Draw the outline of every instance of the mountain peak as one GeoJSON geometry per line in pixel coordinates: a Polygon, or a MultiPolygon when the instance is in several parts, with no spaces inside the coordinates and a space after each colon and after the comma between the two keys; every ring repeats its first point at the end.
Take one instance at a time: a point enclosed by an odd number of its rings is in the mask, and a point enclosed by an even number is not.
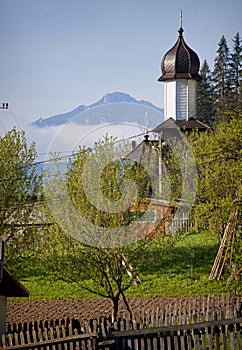
{"type": "MultiPolygon", "coordinates": [[[[64,124],[68,122],[82,112],[89,111],[93,108],[98,107],[104,105],[119,103],[129,103],[133,104],[142,105],[145,107],[152,108],[157,112],[161,113],[163,116],[163,109],[160,108],[147,101],[143,100],[138,101],[127,93],[117,91],[115,92],[105,94],[102,98],[93,104],[88,106],[84,105],[79,106],[69,112],[61,114],[46,118],[40,118],[31,124],[37,127],[43,127],[56,126],[64,124]]],[[[83,119],[83,124],[86,124],[87,121],[92,124],[98,124],[104,120],[105,116],[102,115],[100,118],[96,114],[95,119],[85,116],[84,121],[83,119]]],[[[106,122],[115,122],[110,120],[106,120],[106,122]]],[[[131,116],[130,120],[134,121],[131,116]]],[[[160,119],[159,123],[162,121],[160,119]]],[[[123,120],[120,120],[121,123],[123,120]]]]}
{"type": "Polygon", "coordinates": [[[95,103],[89,106],[89,108],[95,107],[100,105],[114,103],[139,103],[136,99],[130,96],[129,94],[117,91],[117,92],[108,93],[106,94],[99,100],[95,103]]]}

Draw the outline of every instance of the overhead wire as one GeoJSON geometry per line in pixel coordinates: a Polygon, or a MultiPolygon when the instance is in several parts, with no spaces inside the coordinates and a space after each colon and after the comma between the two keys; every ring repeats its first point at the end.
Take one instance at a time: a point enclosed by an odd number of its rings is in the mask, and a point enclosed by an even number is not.
{"type": "MultiPolygon", "coordinates": [[[[48,163],[50,163],[65,159],[70,158],[68,159],[73,158],[79,155],[81,151],[79,150],[75,150],[71,153],[70,153],[67,155],[58,156],[43,160],[31,163],[29,166],[32,165],[32,166],[37,165],[48,163]]],[[[142,136],[148,133],[152,133],[152,130],[148,130],[150,131],[141,132],[143,133],[133,135],[128,137],[117,140],[112,142],[112,144],[115,144],[127,141],[128,140],[142,136]]],[[[95,149],[94,146],[92,147],[88,147],[88,148],[93,150],[95,149]]],[[[47,153],[42,153],[42,155],[46,155],[51,153],[49,152],[47,153]]],[[[65,153],[69,152],[67,151],[63,152],[65,153]]],[[[56,153],[58,153],[57,151],[56,153]]],[[[61,153],[63,153],[62,151],[61,153]]]]}
{"type": "MultiPolygon", "coordinates": [[[[103,190],[108,189],[106,190],[110,190],[110,184],[105,184],[107,185],[102,185],[101,188],[103,190]]],[[[64,173],[60,173],[52,175],[52,178],[56,176],[65,176],[67,175],[66,172],[64,173]]],[[[59,199],[60,198],[56,199],[51,198],[53,199],[48,198],[48,202],[55,202],[61,200],[59,199]]],[[[27,202],[23,202],[20,204],[24,204],[28,205],[32,203],[28,201],[27,202]]],[[[89,189],[88,194],[97,193],[94,191],[90,191],[89,189]]],[[[45,199],[38,202],[41,203],[46,203],[45,199]]],[[[67,158],[65,157],[58,157],[61,159],[67,158]]],[[[120,142],[124,140],[119,140],[116,142],[120,142]]],[[[50,161],[56,160],[56,158],[54,158],[50,161]]],[[[144,134],[144,133],[140,134],[138,135],[140,136],[144,134]]],[[[40,164],[43,162],[38,162],[36,163],[40,164]]],[[[50,160],[46,160],[46,162],[49,162],[50,160]]],[[[133,138],[134,136],[130,137],[128,138],[133,138]]],[[[85,172],[82,172],[82,176],[84,173],[85,172]]],[[[210,153],[213,155],[214,155],[214,153],[210,153]]],[[[12,179],[8,179],[9,181],[12,179]]],[[[76,153],[79,154],[79,153],[80,152],[76,153]]],[[[32,165],[31,163],[30,166],[32,165]]]]}
{"type": "Polygon", "coordinates": [[[16,116],[12,110],[11,108],[8,108],[10,113],[12,116],[15,122],[17,127],[18,127],[19,130],[23,130],[23,129],[18,121],[16,116]]]}
{"type": "MultiPolygon", "coordinates": [[[[49,159],[47,159],[40,161],[34,162],[29,164],[25,164],[22,168],[27,168],[47,163],[51,163],[62,160],[69,158],[68,159],[75,157],[79,155],[81,151],[79,150],[80,151],[75,151],[71,153],[70,154],[67,150],[63,153],[68,153],[68,155],[62,156],[53,157],[49,159]]],[[[142,136],[143,135],[148,133],[150,131],[146,131],[139,134],[134,135],[114,141],[113,144],[118,144],[116,143],[124,142],[130,139],[142,136]]],[[[3,187],[6,189],[4,181],[5,182],[12,181],[21,180],[22,177],[16,177],[13,179],[0,179],[3,184],[3,187]]],[[[64,176],[66,175],[66,171],[65,173],[59,173],[60,176],[64,176]]],[[[57,175],[52,175],[52,177],[55,176],[57,175]]],[[[42,175],[38,174],[36,174],[40,176],[42,175]]],[[[21,166],[18,168],[21,169],[21,166]]],[[[45,153],[43,154],[47,154],[49,153],[45,153]]],[[[94,149],[94,148],[95,147],[91,148],[94,149]]]]}
{"type": "Polygon", "coordinates": [[[2,122],[0,120],[0,124],[5,133],[7,132],[7,130],[2,122]]]}
{"type": "MultiPolygon", "coordinates": [[[[24,165],[23,168],[25,167],[29,167],[36,166],[43,164],[58,162],[65,159],[70,159],[76,157],[80,154],[81,150],[75,150],[70,153],[70,151],[58,152],[62,154],[51,158],[38,161],[28,164],[24,165]],[[67,155],[63,155],[63,153],[67,153],[67,155]]],[[[133,135],[111,142],[114,144],[117,144],[123,142],[136,138],[140,137],[146,134],[149,134],[153,132],[153,130],[149,130],[133,135]]],[[[11,109],[9,109],[9,110],[17,125],[20,130],[22,128],[21,127],[15,115],[11,109]]],[[[42,153],[37,155],[37,157],[42,156],[46,156],[51,153],[49,152],[47,153],[42,153]]],[[[60,173],[61,176],[64,176],[66,174],[60,173]]],[[[94,146],[92,147],[88,147],[94,150],[94,146]]],[[[204,156],[204,155],[201,155],[201,159],[204,156]]],[[[207,157],[209,155],[207,154],[206,154],[207,157]]],[[[4,129],[5,129],[3,125],[2,125],[4,129]]],[[[212,154],[214,155],[214,151],[212,154]]],[[[208,161],[207,159],[206,164],[208,161]]]]}
{"type": "MultiPolygon", "coordinates": [[[[69,154],[65,155],[61,155],[47,159],[31,163],[32,164],[24,165],[24,167],[29,167],[42,164],[51,163],[62,160],[66,159],[70,159],[76,157],[80,154],[80,150],[75,150],[70,153],[70,151],[65,151],[60,154],[67,153],[69,154]]],[[[146,134],[152,133],[152,130],[147,130],[147,131],[117,140],[113,142],[113,144],[117,144],[123,142],[136,138],[140,137],[146,134]]],[[[16,125],[21,131],[21,127],[15,115],[11,109],[9,109],[10,112],[16,123],[16,125]]],[[[37,155],[37,157],[45,155],[45,156],[49,154],[49,152],[47,153],[42,153],[37,155]]],[[[107,184],[106,186],[102,186],[103,189],[110,189],[110,185],[107,184]]],[[[0,125],[5,129],[6,132],[6,129],[2,123],[0,121],[0,125]]],[[[26,205],[32,204],[30,202],[26,202],[26,205]]],[[[38,202],[41,203],[45,203],[44,199],[43,201],[38,202]]],[[[53,199],[53,201],[57,201],[59,199],[53,199]]],[[[94,147],[90,147],[88,148],[94,149],[94,147]]],[[[214,151],[212,154],[214,155],[214,151]]],[[[65,174],[61,174],[59,175],[63,175],[65,174]]],[[[202,159],[202,154],[201,157],[202,159]]]]}
{"type": "Polygon", "coordinates": [[[0,121],[0,124],[5,133],[7,132],[7,130],[3,123],[0,121]]]}
{"type": "MultiPolygon", "coordinates": [[[[74,150],[71,154],[69,151],[65,151],[60,153],[69,153],[66,155],[62,155],[39,161],[24,165],[23,168],[41,165],[41,164],[56,163],[62,160],[66,159],[70,159],[75,157],[79,155],[81,151],[74,150]]],[[[152,132],[152,130],[151,130],[149,131],[148,131],[137,134],[124,138],[114,141],[113,144],[124,142],[130,139],[136,138],[152,132]]],[[[204,155],[204,154],[199,157],[202,161],[204,163],[203,157],[206,156],[206,157],[210,155],[220,154],[220,151],[216,152],[212,152],[208,154],[204,155]]],[[[210,159],[212,160],[206,160],[205,163],[210,163],[215,161],[215,159],[210,159]]],[[[62,176],[66,175],[66,171],[65,173],[59,173],[57,174],[62,176]]],[[[50,153],[42,153],[42,155],[46,155],[50,153]]],[[[234,159],[234,155],[233,157],[229,157],[228,159],[234,159]]],[[[88,147],[94,150],[94,147],[88,147]]],[[[51,175],[54,176],[56,175],[51,175]]]]}
{"type": "MultiPolygon", "coordinates": [[[[5,109],[5,111],[9,111],[9,112],[12,117],[14,121],[14,125],[16,125],[19,131],[23,130],[23,129],[20,124],[15,114],[9,106],[7,107],[9,108],[5,109]]],[[[1,121],[0,124],[4,130],[6,134],[7,130],[7,129],[1,121]]]]}

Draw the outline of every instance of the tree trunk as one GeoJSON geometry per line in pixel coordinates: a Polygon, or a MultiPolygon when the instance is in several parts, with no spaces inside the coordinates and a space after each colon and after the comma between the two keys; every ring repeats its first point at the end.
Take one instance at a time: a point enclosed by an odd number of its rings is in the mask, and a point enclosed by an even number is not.
{"type": "Polygon", "coordinates": [[[119,305],[119,301],[120,295],[118,295],[113,298],[112,299],[113,308],[112,309],[112,313],[111,320],[112,318],[112,323],[117,320],[119,305]]]}
{"type": "Polygon", "coordinates": [[[129,312],[130,318],[131,322],[132,320],[132,312],[130,308],[127,300],[123,292],[122,291],[122,296],[126,307],[128,312],[129,312]]]}

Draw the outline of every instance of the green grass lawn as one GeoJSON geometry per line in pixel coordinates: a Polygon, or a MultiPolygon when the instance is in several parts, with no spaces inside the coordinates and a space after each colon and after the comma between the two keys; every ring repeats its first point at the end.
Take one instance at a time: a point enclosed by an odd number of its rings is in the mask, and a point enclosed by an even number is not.
{"type": "Polygon", "coordinates": [[[213,294],[229,291],[229,287],[226,287],[224,281],[209,281],[208,277],[214,261],[218,248],[218,243],[217,239],[208,236],[207,232],[196,234],[194,234],[187,237],[183,240],[177,243],[169,255],[162,259],[160,263],[154,264],[147,273],[142,276],[143,283],[137,288],[131,288],[128,295],[137,296],[189,296],[213,294]]]}
{"type": "MultiPolygon", "coordinates": [[[[140,276],[143,283],[137,286],[133,286],[127,291],[126,295],[130,297],[159,296],[189,296],[215,294],[225,292],[233,288],[226,285],[225,281],[209,281],[208,277],[216,255],[218,247],[218,242],[216,238],[209,236],[206,231],[201,233],[191,234],[184,239],[178,242],[171,252],[159,261],[154,262],[145,273],[140,276]]],[[[79,289],[76,285],[55,279],[51,276],[39,274],[34,262],[27,261],[21,272],[17,276],[30,293],[30,299],[34,300],[43,299],[76,299],[96,296],[84,290],[79,289]]],[[[89,281],[90,285],[93,282],[89,281]]]]}

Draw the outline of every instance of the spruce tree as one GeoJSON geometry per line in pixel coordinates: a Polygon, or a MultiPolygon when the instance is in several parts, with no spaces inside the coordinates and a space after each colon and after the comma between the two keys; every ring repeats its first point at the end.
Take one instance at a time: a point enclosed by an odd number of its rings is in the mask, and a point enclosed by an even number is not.
{"type": "Polygon", "coordinates": [[[231,81],[229,69],[229,62],[230,64],[229,55],[229,50],[226,39],[223,35],[218,45],[219,46],[217,51],[218,55],[215,57],[215,61],[214,68],[212,76],[213,80],[214,88],[215,99],[216,117],[218,117],[229,109],[229,95],[231,88],[231,81]]]}
{"type": "Polygon", "coordinates": [[[213,101],[213,89],[211,77],[211,74],[207,61],[205,60],[201,68],[200,73],[202,80],[198,83],[197,88],[197,119],[209,125],[211,125],[214,120],[214,115],[215,113],[213,101]]]}
{"type": "Polygon", "coordinates": [[[242,41],[240,37],[239,33],[238,31],[232,40],[234,45],[233,46],[233,51],[230,57],[230,64],[229,64],[231,71],[231,94],[230,99],[231,109],[237,113],[241,113],[242,111],[241,98],[240,93],[241,95],[242,75],[242,41]]]}

